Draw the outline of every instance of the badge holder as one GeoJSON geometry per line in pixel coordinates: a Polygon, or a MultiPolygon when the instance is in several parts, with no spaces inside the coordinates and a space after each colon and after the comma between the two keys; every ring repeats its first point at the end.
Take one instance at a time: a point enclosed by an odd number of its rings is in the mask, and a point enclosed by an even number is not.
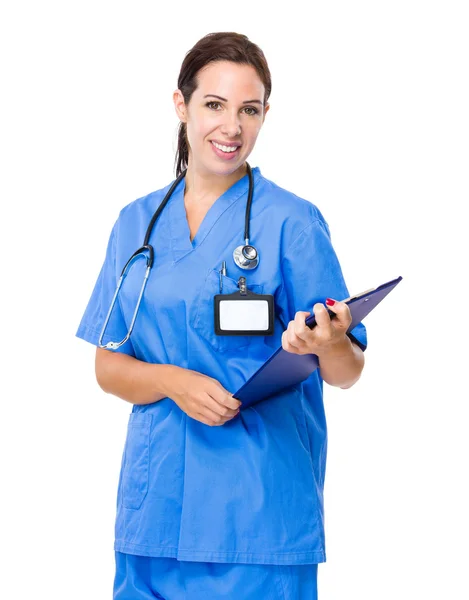
{"type": "Polygon", "coordinates": [[[245,335],[257,335],[262,336],[273,335],[275,314],[274,299],[273,295],[257,294],[247,289],[245,277],[240,277],[238,283],[241,291],[230,294],[218,294],[214,296],[214,306],[215,334],[220,335],[240,336],[245,335]]]}

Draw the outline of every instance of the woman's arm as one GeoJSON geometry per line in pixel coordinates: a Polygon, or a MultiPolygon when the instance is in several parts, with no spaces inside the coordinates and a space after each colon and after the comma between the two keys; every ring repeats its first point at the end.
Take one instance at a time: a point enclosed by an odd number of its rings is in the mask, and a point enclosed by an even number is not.
{"type": "Polygon", "coordinates": [[[357,382],[361,375],[364,365],[364,354],[362,350],[347,337],[346,337],[342,343],[338,344],[332,349],[323,353],[318,356],[321,375],[324,381],[330,385],[346,389],[351,387],[357,382]]]}
{"type": "Polygon", "coordinates": [[[161,400],[169,395],[172,382],[177,375],[178,366],[167,364],[153,364],[142,361],[123,353],[114,352],[98,347],[96,351],[95,366],[96,379],[101,388],[105,391],[131,403],[140,405],[152,403],[161,400]]]}
{"type": "Polygon", "coordinates": [[[98,347],[96,351],[96,360],[95,364],[97,381],[103,390],[134,404],[140,405],[154,403],[166,397],[171,398],[189,417],[211,426],[222,425],[238,414],[241,402],[234,398],[216,379],[192,370],[169,364],[153,364],[142,361],[123,353],[117,353],[98,347]]]}

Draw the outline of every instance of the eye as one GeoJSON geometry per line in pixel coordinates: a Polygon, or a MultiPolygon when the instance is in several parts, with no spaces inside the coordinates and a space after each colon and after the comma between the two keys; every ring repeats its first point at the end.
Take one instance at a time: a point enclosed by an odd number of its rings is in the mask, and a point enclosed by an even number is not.
{"type": "MultiPolygon", "coordinates": [[[[253,116],[259,112],[256,108],[252,107],[245,107],[245,110],[253,111],[246,114],[253,116]]],[[[206,106],[210,108],[213,106],[211,105],[216,105],[221,106],[219,102],[214,101],[210,101],[206,103],[206,106]]]]}
{"type": "Polygon", "coordinates": [[[247,114],[253,115],[258,114],[259,111],[256,108],[252,107],[246,107],[247,111],[248,110],[254,111],[252,112],[247,114]]]}
{"type": "Polygon", "coordinates": [[[211,101],[209,102],[208,103],[207,101],[206,106],[208,106],[210,109],[211,105],[220,105],[220,103],[219,102],[211,101]]]}

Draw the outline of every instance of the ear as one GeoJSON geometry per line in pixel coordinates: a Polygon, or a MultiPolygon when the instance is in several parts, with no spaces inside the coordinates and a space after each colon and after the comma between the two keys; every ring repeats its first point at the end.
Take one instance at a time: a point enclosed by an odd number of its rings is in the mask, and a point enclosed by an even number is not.
{"type": "Polygon", "coordinates": [[[264,124],[265,117],[267,113],[270,108],[270,104],[268,103],[267,103],[264,108],[264,112],[263,121],[264,124]]]}
{"type": "Polygon", "coordinates": [[[182,93],[178,88],[173,94],[173,100],[177,116],[178,116],[179,120],[185,123],[187,120],[186,111],[186,107],[182,93]]]}

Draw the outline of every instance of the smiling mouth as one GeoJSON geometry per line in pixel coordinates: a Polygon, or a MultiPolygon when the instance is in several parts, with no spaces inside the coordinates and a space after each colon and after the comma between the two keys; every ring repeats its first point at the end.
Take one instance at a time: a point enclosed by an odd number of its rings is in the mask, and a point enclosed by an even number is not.
{"type": "Polygon", "coordinates": [[[227,154],[235,152],[240,149],[241,146],[233,145],[235,146],[223,145],[219,144],[213,141],[211,141],[212,145],[221,151],[227,153],[227,154]]]}

